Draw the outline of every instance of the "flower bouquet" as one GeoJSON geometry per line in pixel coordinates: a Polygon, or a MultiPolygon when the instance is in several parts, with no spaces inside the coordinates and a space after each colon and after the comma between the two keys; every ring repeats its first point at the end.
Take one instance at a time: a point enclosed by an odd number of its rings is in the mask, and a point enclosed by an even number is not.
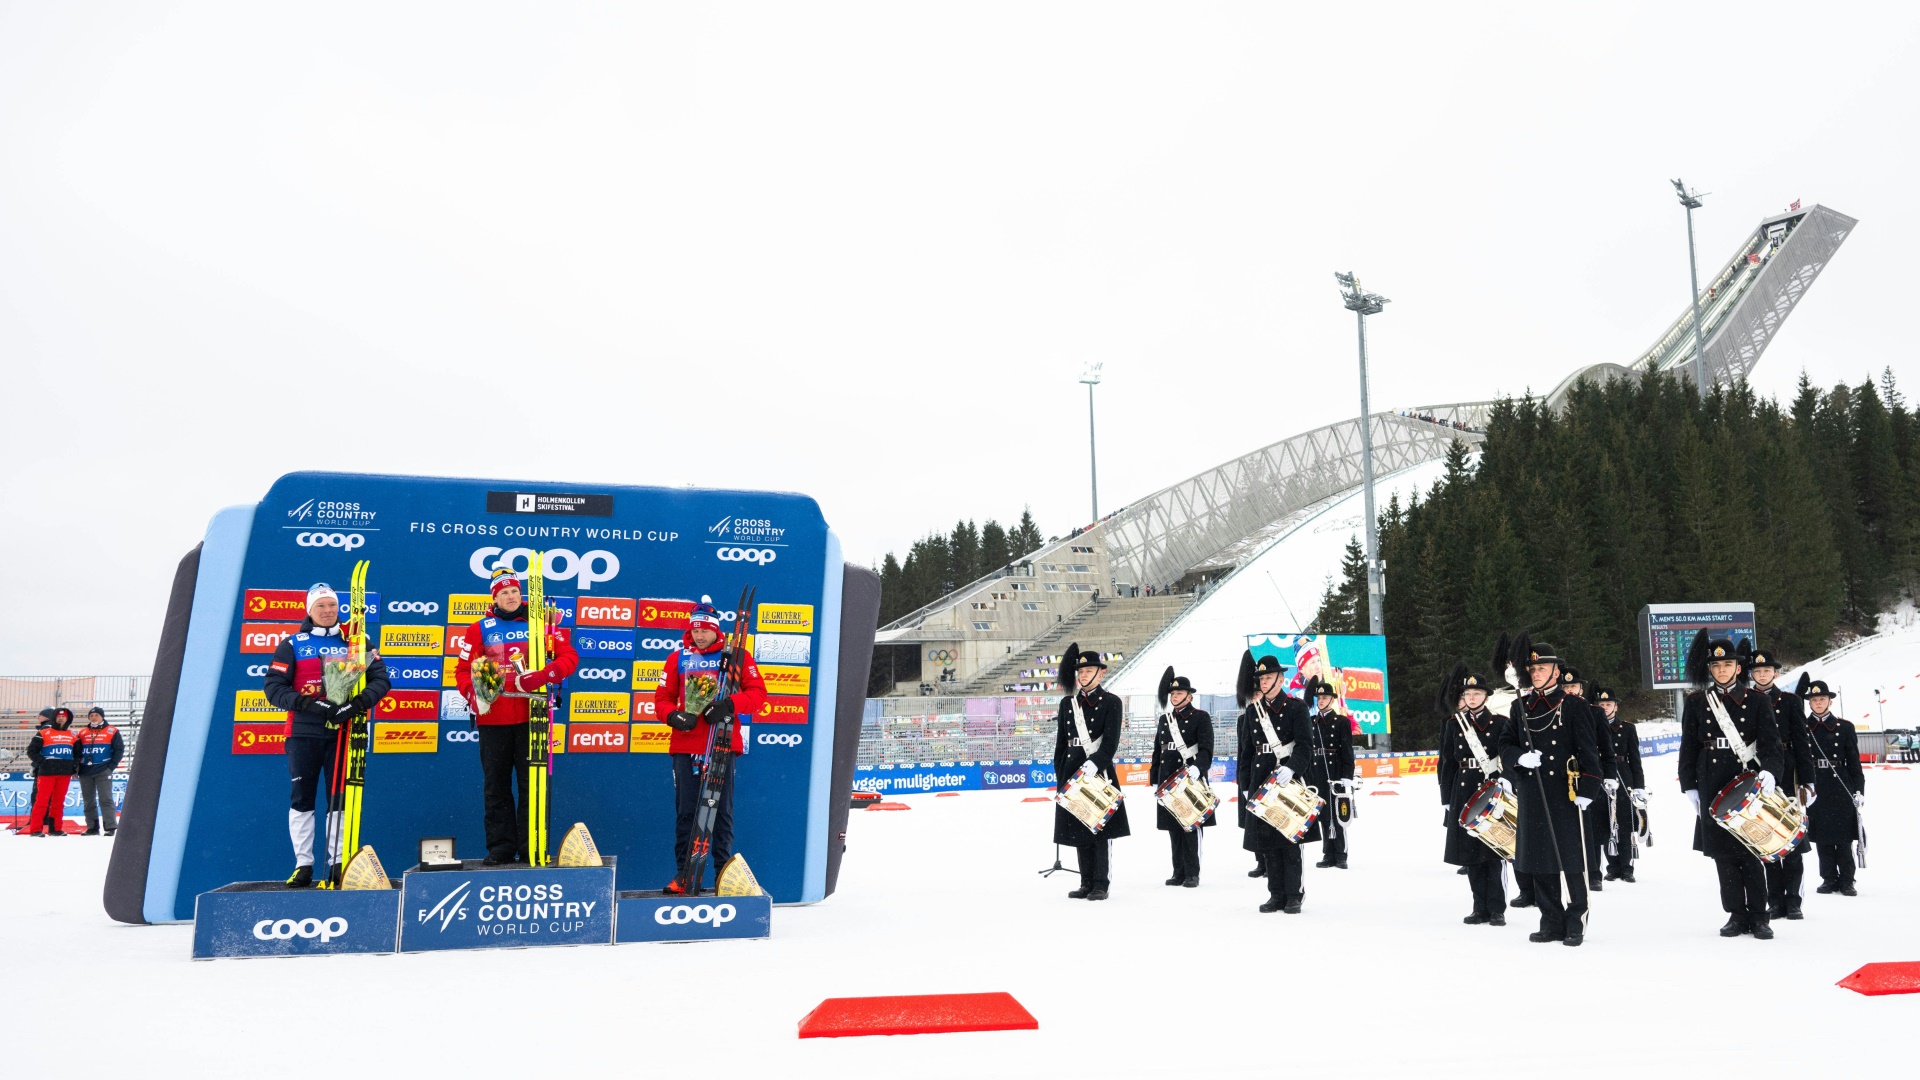
{"type": "Polygon", "coordinates": [[[690,677],[686,682],[684,696],[686,711],[697,716],[703,714],[716,695],[718,687],[717,680],[713,674],[702,673],[690,677]]]}
{"type": "Polygon", "coordinates": [[[349,702],[356,691],[358,682],[368,666],[364,656],[349,653],[346,657],[327,661],[323,664],[322,675],[324,689],[327,699],[338,706],[349,702]]]}
{"type": "Polygon", "coordinates": [[[472,662],[470,669],[475,699],[475,711],[482,716],[489,711],[493,702],[499,698],[504,688],[504,676],[497,662],[490,657],[480,657],[472,662]]]}

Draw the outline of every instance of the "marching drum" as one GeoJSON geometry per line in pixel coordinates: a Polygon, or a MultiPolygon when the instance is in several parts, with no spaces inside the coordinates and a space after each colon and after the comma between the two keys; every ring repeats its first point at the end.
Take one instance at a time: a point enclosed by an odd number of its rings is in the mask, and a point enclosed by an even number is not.
{"type": "Polygon", "coordinates": [[[1296,779],[1282,785],[1275,776],[1267,781],[1248,805],[1248,810],[1296,844],[1308,832],[1324,804],[1316,789],[1296,779]]]}
{"type": "Polygon", "coordinates": [[[1055,800],[1093,833],[1099,833],[1121,804],[1123,796],[1121,790],[1100,774],[1084,775],[1077,774],[1068,780],[1064,791],[1056,795],[1055,800]]]}
{"type": "Polygon", "coordinates": [[[1463,808],[1459,818],[1459,826],[1506,860],[1514,858],[1518,823],[1516,802],[1495,779],[1483,784],[1463,808]]]}
{"type": "Polygon", "coordinates": [[[1785,794],[1777,787],[1762,795],[1758,772],[1747,772],[1738,776],[1723,788],[1709,808],[1709,815],[1764,862],[1776,862],[1791,850],[1807,832],[1806,811],[1797,800],[1785,794]]]}
{"type": "Polygon", "coordinates": [[[1190,832],[1205,821],[1206,816],[1217,807],[1218,799],[1205,779],[1197,780],[1182,769],[1157,787],[1154,794],[1158,802],[1183,830],[1190,832]]]}

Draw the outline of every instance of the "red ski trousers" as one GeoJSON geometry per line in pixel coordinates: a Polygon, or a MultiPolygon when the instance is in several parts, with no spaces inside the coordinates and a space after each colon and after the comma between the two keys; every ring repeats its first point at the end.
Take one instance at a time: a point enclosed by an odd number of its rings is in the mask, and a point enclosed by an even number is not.
{"type": "Polygon", "coordinates": [[[29,833],[40,833],[49,830],[49,822],[52,829],[62,829],[64,824],[64,805],[71,777],[66,775],[39,776],[35,788],[35,798],[29,825],[29,833]]]}

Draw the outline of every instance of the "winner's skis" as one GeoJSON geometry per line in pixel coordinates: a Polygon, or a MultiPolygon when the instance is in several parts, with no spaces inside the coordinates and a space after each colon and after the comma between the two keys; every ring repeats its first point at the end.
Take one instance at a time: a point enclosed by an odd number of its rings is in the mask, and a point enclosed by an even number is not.
{"type": "MultiPolygon", "coordinates": [[[[341,889],[346,866],[359,851],[370,718],[364,714],[349,717],[336,745],[336,756],[331,778],[328,823],[328,855],[331,861],[324,888],[341,889]]],[[[348,648],[347,663],[359,669],[352,693],[356,696],[365,691],[368,662],[366,584],[369,562],[363,559],[355,564],[350,579],[348,618],[344,633],[348,648]]]]}
{"type": "MultiPolygon", "coordinates": [[[[548,821],[551,737],[550,733],[551,709],[556,689],[551,685],[528,699],[529,743],[526,799],[528,816],[527,853],[529,865],[541,868],[550,864],[548,845],[548,821]]],[[[550,614],[545,605],[543,561],[542,553],[535,552],[530,555],[528,574],[528,671],[543,671],[548,661],[547,634],[550,614]]]]}
{"type": "MultiPolygon", "coordinates": [[[[719,804],[733,767],[732,737],[737,724],[737,714],[729,709],[724,716],[709,719],[709,737],[691,837],[685,863],[675,883],[685,895],[698,895],[703,885],[712,847],[712,833],[718,818],[719,804]]],[[[734,630],[728,635],[714,700],[729,697],[738,689],[747,654],[746,641],[756,590],[751,584],[744,589],[736,609],[734,630]]]]}

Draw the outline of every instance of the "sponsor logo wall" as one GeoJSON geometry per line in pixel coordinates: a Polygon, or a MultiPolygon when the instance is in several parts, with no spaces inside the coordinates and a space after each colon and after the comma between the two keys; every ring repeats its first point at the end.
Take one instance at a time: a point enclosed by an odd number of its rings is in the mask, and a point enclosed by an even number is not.
{"type": "Polygon", "coordinates": [[[740,623],[771,652],[761,663],[772,696],[758,715],[745,719],[748,748],[735,803],[737,842],[776,901],[802,900],[813,745],[831,736],[831,716],[817,726],[819,635],[838,630],[820,623],[828,531],[812,499],[780,494],[637,488],[499,494],[482,481],[311,473],[282,476],[254,513],[198,791],[189,822],[175,904],[176,917],[190,917],[194,895],[232,882],[278,877],[285,822],[261,811],[285,803],[285,713],[265,701],[261,678],[279,642],[299,631],[309,585],[326,581],[346,600],[353,562],[369,560],[369,632],[388,668],[393,688],[374,713],[363,830],[365,841],[382,851],[408,851],[422,835],[454,835],[462,856],[478,857],[484,847],[477,736],[454,680],[462,636],[490,610],[489,580],[497,567],[523,574],[534,551],[544,554],[546,591],[582,662],[558,691],[554,720],[553,821],[588,823],[603,853],[617,856],[622,888],[652,888],[672,874],[672,784],[666,752],[670,736],[651,699],[669,654],[680,645],[693,604],[710,595],[728,631],[740,623]],[[749,582],[759,589],[755,611],[731,611],[749,582]],[[725,536],[708,527],[726,518],[725,536]]]}
{"type": "MultiPolygon", "coordinates": [[[[32,772],[0,772],[0,817],[12,818],[31,814],[32,772]]],[[[80,785],[76,782],[70,784],[63,808],[65,818],[83,818],[84,814],[80,800],[80,785]]],[[[117,812],[124,799],[126,780],[123,776],[116,776],[112,783],[112,793],[117,812]]]]}

